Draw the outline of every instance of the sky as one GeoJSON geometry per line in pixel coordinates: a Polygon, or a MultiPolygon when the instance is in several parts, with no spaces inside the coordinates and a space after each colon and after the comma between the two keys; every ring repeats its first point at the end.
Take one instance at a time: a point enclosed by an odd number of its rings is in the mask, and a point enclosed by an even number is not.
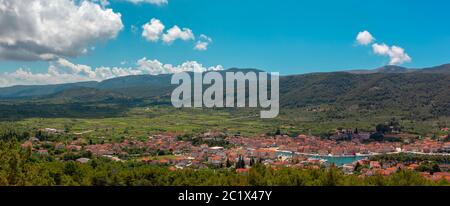
{"type": "Polygon", "coordinates": [[[373,69],[389,64],[418,68],[450,63],[450,0],[435,0],[431,3],[417,0],[387,0],[383,1],[339,0],[159,0],[33,0],[26,1],[0,0],[0,87],[21,84],[42,84],[61,83],[90,80],[100,80],[126,75],[171,73],[185,71],[196,71],[219,70],[235,67],[242,68],[256,68],[280,73],[284,75],[357,69],[373,69]]]}

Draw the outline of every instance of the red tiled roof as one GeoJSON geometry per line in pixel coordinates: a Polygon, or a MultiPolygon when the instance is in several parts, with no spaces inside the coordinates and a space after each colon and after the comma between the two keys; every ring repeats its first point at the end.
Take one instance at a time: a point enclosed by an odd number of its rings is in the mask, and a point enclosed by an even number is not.
{"type": "Polygon", "coordinates": [[[249,169],[245,168],[238,168],[240,169],[236,169],[236,173],[248,173],[249,171],[249,169]]]}

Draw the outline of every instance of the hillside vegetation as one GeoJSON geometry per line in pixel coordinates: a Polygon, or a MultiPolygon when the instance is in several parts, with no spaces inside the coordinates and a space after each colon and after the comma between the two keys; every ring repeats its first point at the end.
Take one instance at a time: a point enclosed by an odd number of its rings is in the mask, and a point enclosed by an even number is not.
{"type": "MultiPolygon", "coordinates": [[[[361,126],[365,128],[372,128],[376,124],[395,117],[401,120],[412,129],[417,128],[423,131],[447,124],[450,114],[450,65],[444,65],[436,67],[421,69],[408,69],[400,67],[388,66],[374,70],[320,73],[280,76],[280,117],[272,121],[274,125],[301,125],[306,127],[315,124],[326,130],[341,126],[361,126]]],[[[170,84],[171,75],[140,75],[123,77],[106,80],[102,82],[87,82],[58,85],[28,86],[17,86],[6,88],[0,88],[0,120],[7,121],[38,117],[55,118],[97,118],[122,117],[127,115],[134,108],[141,107],[170,106],[170,94],[175,85],[170,84]]],[[[235,112],[235,109],[221,109],[231,114],[230,118],[247,118],[249,113],[255,114],[254,110],[235,112]]],[[[252,69],[230,69],[229,71],[260,71],[252,69]]]]}

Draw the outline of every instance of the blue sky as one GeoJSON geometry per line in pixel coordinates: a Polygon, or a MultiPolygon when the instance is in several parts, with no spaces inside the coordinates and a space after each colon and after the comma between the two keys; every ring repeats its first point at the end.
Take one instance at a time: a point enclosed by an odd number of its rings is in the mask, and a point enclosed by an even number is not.
{"type": "MultiPolygon", "coordinates": [[[[345,0],[282,0],[168,0],[168,4],[158,6],[146,3],[134,4],[120,0],[110,0],[108,7],[121,14],[123,29],[118,33],[117,37],[102,41],[94,42],[95,49],[85,54],[66,58],[74,63],[93,67],[136,66],[136,61],[144,57],[175,65],[188,61],[196,61],[206,66],[221,65],[225,68],[235,67],[248,68],[258,68],[270,71],[276,71],[286,74],[332,71],[348,69],[367,69],[376,68],[389,63],[389,57],[374,54],[371,47],[359,45],[355,39],[358,32],[368,30],[375,38],[377,43],[401,46],[413,60],[402,65],[408,67],[423,67],[450,63],[450,2],[446,0],[436,0],[432,2],[411,0],[367,1],[345,0]],[[166,30],[175,25],[191,29],[196,37],[195,41],[176,41],[169,45],[162,42],[151,42],[142,37],[142,26],[153,18],[157,18],[166,26],[166,30]],[[192,49],[201,34],[205,34],[214,40],[205,52],[192,49]],[[136,27],[135,31],[131,30],[132,25],[136,27]]],[[[45,61],[27,61],[3,59],[0,63],[0,72],[11,72],[21,67],[36,72],[47,72],[49,63],[45,61]]]]}

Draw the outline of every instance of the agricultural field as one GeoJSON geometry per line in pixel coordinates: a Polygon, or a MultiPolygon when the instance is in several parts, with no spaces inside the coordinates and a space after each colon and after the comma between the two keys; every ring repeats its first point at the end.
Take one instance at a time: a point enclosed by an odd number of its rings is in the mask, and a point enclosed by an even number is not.
{"type": "Polygon", "coordinates": [[[15,121],[0,121],[1,128],[5,129],[34,131],[45,128],[53,128],[64,131],[73,136],[78,136],[95,141],[119,141],[129,138],[145,139],[150,135],[168,132],[182,134],[198,134],[210,131],[216,131],[236,135],[250,136],[273,133],[277,131],[293,136],[301,134],[308,134],[320,136],[331,133],[341,128],[357,128],[363,131],[373,131],[376,125],[388,121],[393,118],[397,118],[402,126],[404,132],[419,136],[441,135],[440,126],[450,121],[444,118],[433,120],[422,121],[402,119],[402,117],[386,115],[350,117],[343,119],[330,119],[322,112],[306,111],[306,109],[283,109],[277,119],[259,119],[259,111],[247,109],[213,109],[191,108],[178,109],[168,106],[133,107],[123,115],[115,117],[101,118],[27,118],[15,121]]]}

